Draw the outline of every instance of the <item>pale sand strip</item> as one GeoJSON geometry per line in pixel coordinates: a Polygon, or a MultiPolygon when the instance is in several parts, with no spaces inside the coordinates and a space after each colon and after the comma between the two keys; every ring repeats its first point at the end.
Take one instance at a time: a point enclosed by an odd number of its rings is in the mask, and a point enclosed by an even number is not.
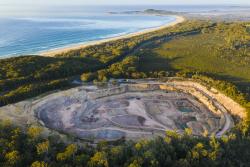
{"type": "Polygon", "coordinates": [[[93,41],[84,43],[85,44],[77,44],[73,46],[66,47],[50,50],[39,53],[39,55],[44,56],[52,57],[56,55],[57,54],[65,53],[70,51],[73,50],[82,49],[89,46],[98,45],[108,42],[114,41],[117,40],[130,38],[136,36],[142,35],[148,33],[159,30],[169,27],[173,26],[182,22],[185,21],[185,18],[181,16],[173,16],[177,19],[174,21],[159,27],[147,29],[142,31],[137,32],[124,35],[122,35],[117,37],[109,38],[106,39],[93,41]]]}

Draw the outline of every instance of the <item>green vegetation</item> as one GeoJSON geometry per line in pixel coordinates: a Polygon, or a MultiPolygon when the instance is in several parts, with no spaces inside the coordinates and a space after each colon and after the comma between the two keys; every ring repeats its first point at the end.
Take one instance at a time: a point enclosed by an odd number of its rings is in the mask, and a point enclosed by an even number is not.
{"type": "MultiPolygon", "coordinates": [[[[72,51],[53,57],[27,56],[5,59],[0,60],[0,106],[19,101],[29,97],[33,97],[51,90],[61,88],[69,87],[73,77],[81,75],[83,73],[93,72],[95,73],[99,70],[109,68],[110,65],[121,62],[126,56],[136,51],[155,40],[160,40],[164,38],[169,38],[165,35],[172,36],[180,34],[184,34],[188,32],[194,32],[199,30],[203,27],[213,26],[209,23],[203,22],[190,22],[183,24],[177,28],[170,28],[140,36],[134,37],[130,39],[124,39],[95,46],[91,46],[87,48],[72,51]],[[57,83],[63,83],[60,85],[57,83]]],[[[99,79],[105,80],[105,77],[100,76],[99,79]]],[[[103,72],[98,72],[98,74],[103,75],[103,72]]]]}
{"type": "Polygon", "coordinates": [[[180,71],[204,74],[213,78],[224,80],[234,83],[243,93],[248,93],[250,89],[249,85],[250,79],[250,69],[249,40],[248,23],[212,23],[200,21],[188,21],[178,26],[135,37],[128,39],[124,39],[73,51],[52,57],[27,56],[0,60],[0,88],[1,92],[0,105],[12,103],[29,97],[33,97],[45,92],[55,89],[69,87],[72,80],[82,74],[81,79],[84,81],[98,80],[105,81],[109,78],[137,78],[154,77],[173,76],[180,71]]]}
{"type": "Polygon", "coordinates": [[[215,27],[205,28],[199,33],[191,35],[178,37],[166,42],[162,42],[145,49],[143,52],[139,52],[138,55],[142,57],[141,65],[139,68],[142,72],[143,68],[149,71],[156,70],[168,70],[170,69],[179,71],[194,72],[199,72],[217,79],[233,82],[241,90],[246,93],[249,93],[250,87],[249,88],[250,78],[250,50],[249,45],[250,35],[247,31],[245,23],[218,23],[215,27]]]}
{"type": "Polygon", "coordinates": [[[212,23],[204,21],[186,21],[178,26],[139,36],[77,50],[51,57],[29,56],[20,57],[0,60],[0,105],[5,105],[44,93],[51,90],[67,88],[72,86],[71,82],[76,78],[80,78],[84,81],[106,81],[110,78],[144,78],[151,77],[158,78],[170,76],[178,76],[192,78],[203,83],[216,88],[232,98],[246,108],[248,113],[248,118],[238,123],[236,127],[228,134],[220,139],[208,138],[204,133],[204,137],[190,137],[190,129],[182,136],[172,132],[167,132],[166,136],[149,141],[144,140],[136,142],[128,141],[119,141],[112,143],[100,142],[96,147],[86,144],[62,143],[57,136],[42,138],[40,129],[35,128],[21,129],[5,123],[0,126],[0,166],[30,166],[34,167],[59,166],[82,166],[97,167],[118,166],[141,167],[172,166],[179,167],[208,166],[229,167],[240,166],[245,167],[250,166],[250,131],[249,127],[250,109],[250,40],[249,23],[240,22],[234,23],[212,23]]]}
{"type": "Polygon", "coordinates": [[[250,54],[249,44],[250,36],[245,25],[247,23],[217,23],[203,28],[198,31],[193,31],[179,35],[180,34],[171,35],[167,38],[163,38],[152,40],[130,54],[139,58],[139,60],[136,67],[138,72],[142,72],[146,73],[164,71],[170,72],[177,71],[186,71],[203,73],[221,79],[225,79],[231,82],[237,83],[238,85],[245,84],[250,81],[250,54]]]}
{"type": "Polygon", "coordinates": [[[215,166],[222,167],[237,167],[239,166],[246,167],[250,165],[249,157],[250,141],[249,136],[244,135],[239,132],[230,133],[227,137],[222,137],[221,139],[203,137],[197,138],[192,137],[192,130],[186,129],[185,135],[179,135],[175,132],[167,131],[165,137],[160,137],[153,140],[141,140],[136,142],[130,141],[126,142],[120,141],[113,143],[108,143],[104,141],[97,144],[97,146],[92,146],[88,144],[78,144],[70,143],[66,144],[59,140],[59,136],[50,136],[47,138],[42,137],[42,132],[40,128],[36,127],[29,127],[25,133],[19,128],[12,126],[8,121],[0,124],[0,166],[13,167],[50,167],[68,167],[72,166],[79,167],[115,167],[119,166],[124,167],[156,167],[160,166],[189,167],[198,167],[202,166],[207,167],[215,166]]]}
{"type": "Polygon", "coordinates": [[[5,59],[0,60],[0,106],[22,100],[27,98],[36,96],[40,94],[48,91],[63,88],[71,86],[70,85],[69,81],[72,76],[78,75],[85,71],[94,70],[102,64],[99,61],[88,58],[54,58],[35,56],[23,56],[25,57],[20,57],[5,59]]]}

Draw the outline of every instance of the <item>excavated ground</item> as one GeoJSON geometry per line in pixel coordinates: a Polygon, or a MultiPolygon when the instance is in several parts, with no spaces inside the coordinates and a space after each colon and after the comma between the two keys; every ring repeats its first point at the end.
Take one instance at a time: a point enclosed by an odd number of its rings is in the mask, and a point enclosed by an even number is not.
{"type": "Polygon", "coordinates": [[[205,132],[212,134],[218,133],[224,127],[225,119],[221,113],[216,113],[212,112],[202,103],[193,96],[184,92],[161,90],[159,85],[151,84],[146,85],[130,84],[123,84],[118,86],[97,90],[89,90],[83,87],[75,94],[62,96],[62,95],[47,99],[35,105],[33,110],[37,113],[37,117],[49,128],[68,133],[73,134],[83,139],[108,140],[114,140],[122,138],[134,139],[144,137],[152,137],[156,135],[164,135],[166,130],[176,130],[181,133],[186,128],[191,128],[194,135],[201,135],[205,132]]]}
{"type": "Polygon", "coordinates": [[[211,92],[200,85],[192,82],[162,82],[133,80],[133,82],[127,83],[121,83],[117,85],[110,85],[105,88],[98,88],[94,86],[84,86],[52,94],[45,97],[34,100],[30,102],[26,101],[13,105],[8,106],[0,109],[1,110],[9,111],[8,117],[19,123],[30,124],[36,120],[42,125],[50,129],[65,133],[74,135],[82,139],[99,141],[100,140],[115,140],[123,138],[130,139],[150,138],[164,135],[166,130],[175,130],[181,134],[187,128],[191,128],[194,135],[201,135],[205,132],[209,134],[214,134],[219,137],[227,132],[233,126],[233,122],[229,112],[233,113],[233,111],[229,111],[224,105],[222,100],[216,97],[220,95],[217,91],[209,95],[211,92]]]}

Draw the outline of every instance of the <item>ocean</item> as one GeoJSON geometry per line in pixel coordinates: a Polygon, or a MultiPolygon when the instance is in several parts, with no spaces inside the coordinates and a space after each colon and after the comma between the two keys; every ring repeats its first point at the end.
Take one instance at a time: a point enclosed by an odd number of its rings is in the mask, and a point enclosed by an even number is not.
{"type": "MultiPolygon", "coordinates": [[[[173,11],[192,12],[208,12],[212,10],[225,10],[228,8],[217,6],[213,6],[209,7],[205,6],[139,6],[58,6],[48,7],[42,6],[38,8],[26,7],[21,11],[14,10],[12,6],[0,7],[6,11],[0,9],[0,58],[23,55],[36,54],[45,51],[72,45],[79,44],[106,38],[114,37],[135,32],[149,28],[157,27],[173,21],[176,19],[171,16],[156,16],[134,15],[113,15],[108,12],[116,12],[140,10],[144,10],[150,8],[157,9],[161,9],[173,11]]],[[[237,7],[230,7],[231,11],[237,7]]]]}
{"type": "Polygon", "coordinates": [[[174,17],[141,16],[125,15],[113,15],[105,14],[101,16],[89,16],[65,18],[48,17],[46,18],[2,18],[0,22],[0,57],[15,56],[29,54],[35,54],[39,52],[52,49],[96,40],[118,36],[134,32],[148,28],[161,26],[162,25],[175,20],[174,17]]]}

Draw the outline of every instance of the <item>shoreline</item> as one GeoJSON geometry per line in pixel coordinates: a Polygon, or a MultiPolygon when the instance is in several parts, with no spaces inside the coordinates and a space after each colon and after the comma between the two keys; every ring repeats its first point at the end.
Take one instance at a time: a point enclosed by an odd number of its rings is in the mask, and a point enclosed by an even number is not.
{"type": "Polygon", "coordinates": [[[76,44],[73,46],[67,46],[60,48],[44,51],[37,53],[37,55],[41,56],[50,57],[54,57],[55,55],[65,53],[74,50],[83,49],[90,46],[99,45],[105,43],[114,41],[122,39],[125,39],[141,35],[145,34],[159,30],[169,27],[174,26],[185,21],[186,20],[183,16],[179,16],[175,15],[177,16],[172,16],[176,18],[176,20],[175,21],[168,23],[158,27],[145,29],[140,31],[118,36],[109,38],[97,40],[92,41],[81,44],[76,44]]]}

